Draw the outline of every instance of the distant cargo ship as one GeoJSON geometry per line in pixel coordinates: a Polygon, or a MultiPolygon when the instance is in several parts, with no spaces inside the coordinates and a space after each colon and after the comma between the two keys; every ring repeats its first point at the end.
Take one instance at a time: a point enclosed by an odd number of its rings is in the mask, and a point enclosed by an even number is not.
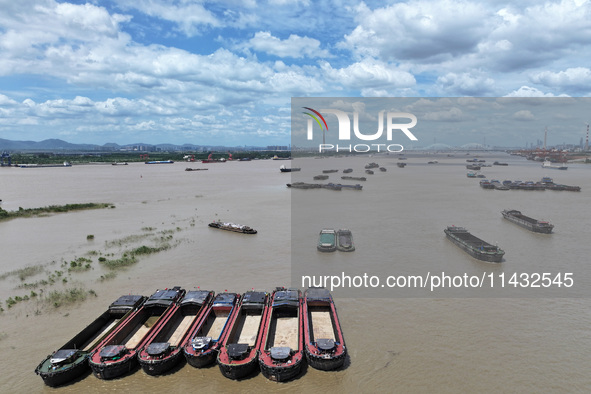
{"type": "Polygon", "coordinates": [[[18,165],[18,167],[23,168],[40,168],[59,167],[70,167],[73,165],[70,163],[65,161],[63,164],[22,164],[18,165]]]}
{"type": "Polygon", "coordinates": [[[554,226],[546,221],[540,221],[536,219],[523,215],[520,211],[516,210],[504,210],[501,212],[504,218],[517,224],[531,231],[539,233],[551,233],[554,226]]]}
{"type": "Polygon", "coordinates": [[[490,262],[501,262],[505,252],[501,249],[482,240],[473,235],[466,229],[462,227],[448,226],[444,231],[448,239],[468,253],[472,256],[480,260],[490,262]]]}
{"type": "Polygon", "coordinates": [[[551,162],[547,160],[542,163],[542,168],[556,169],[561,170],[567,170],[568,168],[567,166],[563,165],[556,165],[551,162]]]}

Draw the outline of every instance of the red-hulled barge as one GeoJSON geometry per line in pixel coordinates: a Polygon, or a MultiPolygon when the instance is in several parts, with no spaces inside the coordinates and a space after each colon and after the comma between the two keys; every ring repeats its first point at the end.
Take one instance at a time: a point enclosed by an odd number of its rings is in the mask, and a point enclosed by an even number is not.
{"type": "Polygon", "coordinates": [[[323,288],[311,288],[305,291],[303,306],[304,325],[305,347],[306,357],[310,366],[317,369],[324,370],[333,370],[341,367],[344,363],[347,355],[347,351],[342,331],[333,299],[329,291],[323,288]]]}
{"type": "Polygon", "coordinates": [[[263,343],[259,355],[259,365],[264,376],[271,380],[280,382],[289,380],[297,376],[300,372],[304,356],[303,313],[303,304],[300,290],[279,288],[273,292],[270,309],[267,315],[267,321],[265,322],[263,343]]]}
{"type": "Polygon", "coordinates": [[[102,379],[110,379],[118,377],[133,370],[137,363],[137,353],[156,330],[167,321],[171,314],[179,307],[178,302],[186,292],[179,287],[171,289],[159,290],[148,299],[134,316],[121,325],[107,337],[89,357],[89,363],[95,376],[102,379]]]}
{"type": "Polygon", "coordinates": [[[176,365],[182,356],[182,349],[184,344],[188,341],[191,328],[198,324],[204,316],[212,301],[214,293],[213,291],[199,290],[187,292],[177,308],[170,314],[168,319],[160,325],[158,330],[154,331],[138,353],[138,360],[143,370],[150,375],[158,375],[170,370],[176,365]]]}
{"type": "Polygon", "coordinates": [[[258,358],[259,350],[263,341],[263,330],[269,308],[268,300],[270,295],[266,292],[250,291],[244,294],[240,302],[231,325],[228,330],[228,334],[224,339],[218,355],[217,360],[221,373],[226,377],[232,379],[242,379],[252,374],[258,368],[258,358]]]}
{"type": "Polygon", "coordinates": [[[234,293],[221,293],[216,295],[212,305],[205,313],[202,319],[194,328],[191,332],[187,341],[183,347],[183,353],[188,363],[194,367],[199,368],[205,367],[215,361],[222,341],[226,334],[240,297],[234,293]]]}

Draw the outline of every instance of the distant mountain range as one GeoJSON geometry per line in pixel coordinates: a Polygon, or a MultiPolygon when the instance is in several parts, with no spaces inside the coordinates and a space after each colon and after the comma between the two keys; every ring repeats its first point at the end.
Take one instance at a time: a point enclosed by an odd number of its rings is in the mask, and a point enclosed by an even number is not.
{"type": "Polygon", "coordinates": [[[225,150],[229,149],[236,150],[260,150],[261,147],[250,146],[232,147],[185,144],[181,145],[169,144],[154,144],[138,143],[122,145],[114,143],[107,143],[103,145],[89,144],[74,144],[58,139],[49,139],[41,141],[15,141],[0,138],[0,151],[49,151],[53,152],[60,151],[82,151],[84,152],[91,151],[95,152],[131,150],[144,150],[151,151],[155,150],[166,151],[189,151],[212,150],[225,150]]]}

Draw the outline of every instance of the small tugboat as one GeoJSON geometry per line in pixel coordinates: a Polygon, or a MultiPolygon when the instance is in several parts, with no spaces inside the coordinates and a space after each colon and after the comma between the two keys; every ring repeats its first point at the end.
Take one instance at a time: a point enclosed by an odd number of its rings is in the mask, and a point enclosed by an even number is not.
{"type": "Polygon", "coordinates": [[[336,250],[336,233],[334,229],[322,229],[320,232],[317,247],[318,250],[322,252],[332,252],[336,250]]]}
{"type": "Polygon", "coordinates": [[[187,292],[180,303],[180,307],[170,314],[169,319],[154,332],[138,353],[138,360],[143,370],[150,375],[159,375],[173,368],[181,358],[183,346],[187,341],[192,327],[199,323],[212,301],[214,293],[213,291],[198,290],[187,292]]]}
{"type": "Polygon", "coordinates": [[[347,229],[338,229],[336,237],[337,242],[336,246],[337,250],[347,252],[354,251],[355,247],[353,242],[351,230],[347,229]]]}
{"type": "Polygon", "coordinates": [[[508,166],[508,163],[501,162],[497,161],[493,162],[493,165],[502,166],[508,166]]]}
{"type": "Polygon", "coordinates": [[[349,173],[353,172],[353,169],[349,168],[348,169],[344,169],[343,172],[344,173],[349,173]]]}
{"type": "Polygon", "coordinates": [[[373,175],[374,173],[375,172],[369,169],[366,169],[365,172],[366,174],[373,175]]]}
{"type": "Polygon", "coordinates": [[[518,210],[504,210],[501,212],[504,218],[517,224],[533,232],[542,233],[548,234],[552,232],[554,226],[546,221],[540,221],[524,215],[518,210]]]}
{"type": "Polygon", "coordinates": [[[139,295],[127,295],[120,297],[108,307],[106,311],[58,350],[49,356],[36,367],[35,373],[39,375],[48,386],[55,387],[71,381],[88,369],[88,355],[94,351],[104,338],[133,315],[144,302],[147,297],[139,295]]]}
{"type": "MultiPolygon", "coordinates": [[[[397,165],[399,168],[404,168],[406,165],[406,163],[400,162],[398,162],[397,165]]],[[[402,158],[398,159],[401,160],[402,160],[402,158]]]]}
{"type": "Polygon", "coordinates": [[[472,164],[473,165],[466,165],[466,169],[471,170],[475,170],[477,171],[481,169],[481,166],[472,164]]]}
{"type": "Polygon", "coordinates": [[[259,357],[259,364],[263,375],[273,381],[282,382],[293,378],[299,374],[304,356],[303,307],[300,290],[294,289],[277,288],[273,293],[270,310],[264,323],[264,338],[259,357]]]}
{"type": "Polygon", "coordinates": [[[480,239],[469,233],[466,229],[462,227],[448,226],[444,231],[448,239],[472,256],[480,260],[490,262],[501,262],[505,252],[497,246],[494,246],[480,239]]]}
{"type": "Polygon", "coordinates": [[[365,165],[365,169],[368,169],[377,168],[380,166],[377,163],[373,162],[371,163],[369,163],[365,165]]]}
{"type": "Polygon", "coordinates": [[[171,312],[178,308],[178,302],[186,292],[179,287],[175,287],[172,289],[158,290],[144,303],[138,312],[128,319],[108,336],[89,357],[89,363],[96,377],[103,379],[112,379],[131,371],[137,364],[137,353],[143,346],[157,327],[166,322],[171,312]]]}
{"type": "Polygon", "coordinates": [[[229,222],[223,222],[217,219],[217,221],[210,222],[208,226],[214,228],[241,233],[248,234],[256,234],[257,231],[248,226],[233,223],[229,222]]]}
{"type": "Polygon", "coordinates": [[[310,366],[320,370],[333,370],[341,367],[344,363],[347,353],[344,338],[333,299],[329,291],[323,288],[311,288],[305,291],[303,307],[304,324],[305,346],[306,357],[310,366]]]}
{"type": "Polygon", "coordinates": [[[215,361],[222,341],[227,333],[227,329],[231,324],[231,320],[234,316],[235,308],[240,297],[234,293],[221,293],[216,295],[213,303],[199,323],[189,335],[189,339],[183,347],[183,352],[185,357],[190,365],[197,368],[203,368],[215,361]]]}
{"type": "Polygon", "coordinates": [[[323,170],[322,172],[326,174],[327,173],[335,173],[339,171],[338,169],[331,169],[327,170],[323,170]]]}
{"type": "Polygon", "coordinates": [[[327,175],[317,175],[312,178],[315,180],[325,180],[329,178],[329,176],[327,175]]]}
{"type": "Polygon", "coordinates": [[[386,172],[388,170],[384,167],[379,167],[379,170],[383,172],[386,172]]]}
{"type": "Polygon", "coordinates": [[[263,322],[266,322],[266,315],[270,309],[268,302],[269,294],[265,292],[253,291],[249,291],[244,294],[241,300],[231,326],[228,331],[228,335],[224,339],[218,355],[217,360],[221,373],[226,377],[232,379],[241,379],[252,374],[258,366],[258,358],[259,350],[263,342],[264,326],[263,322]]]}

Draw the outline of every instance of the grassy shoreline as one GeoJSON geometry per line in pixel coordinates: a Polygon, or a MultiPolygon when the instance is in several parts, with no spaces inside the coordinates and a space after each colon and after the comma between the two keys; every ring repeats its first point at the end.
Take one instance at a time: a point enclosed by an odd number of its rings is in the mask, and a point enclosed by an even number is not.
{"type": "Polygon", "coordinates": [[[20,218],[25,217],[25,218],[42,216],[47,214],[56,213],[61,213],[75,211],[95,209],[114,208],[114,206],[110,203],[75,203],[77,204],[53,205],[36,208],[29,208],[25,209],[20,207],[18,211],[9,211],[5,210],[0,207],[0,221],[10,220],[16,218],[20,218]]]}

